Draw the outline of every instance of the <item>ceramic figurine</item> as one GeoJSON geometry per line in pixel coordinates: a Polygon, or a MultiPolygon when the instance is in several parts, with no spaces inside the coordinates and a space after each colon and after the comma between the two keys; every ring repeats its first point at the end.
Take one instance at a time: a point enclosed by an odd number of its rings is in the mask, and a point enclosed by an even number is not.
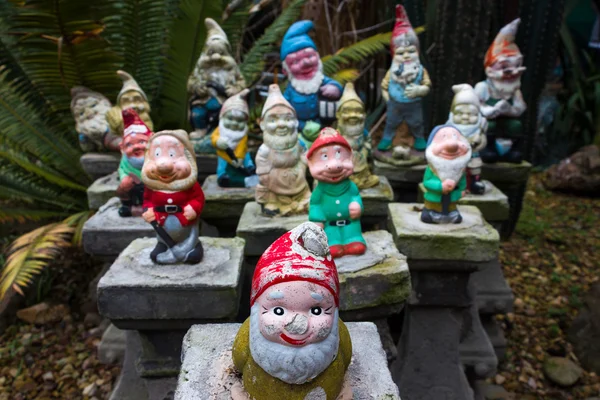
{"type": "Polygon", "coordinates": [[[203,248],[199,238],[199,229],[200,215],[205,203],[204,194],[197,180],[198,173],[195,153],[187,132],[180,130],[157,132],[151,136],[146,152],[142,173],[142,179],[145,185],[143,218],[152,225],[157,234],[158,243],[150,255],[152,261],[161,264],[185,263],[190,264],[199,263],[203,257],[203,248]]]}
{"type": "Polygon", "coordinates": [[[256,172],[259,177],[259,183],[256,187],[256,200],[261,206],[265,216],[284,216],[294,214],[303,213],[307,211],[311,193],[305,176],[306,172],[306,166],[302,156],[302,148],[298,142],[298,121],[294,109],[282,95],[278,85],[272,84],[269,88],[269,93],[262,111],[262,119],[260,125],[263,132],[263,143],[258,150],[256,158],[256,172]]]}
{"type": "Polygon", "coordinates": [[[116,74],[123,80],[123,86],[117,97],[117,104],[110,109],[106,115],[111,131],[115,134],[122,136],[124,128],[122,116],[122,110],[133,108],[145,124],[152,130],[153,128],[153,123],[150,116],[150,106],[146,95],[133,77],[127,72],[119,70],[116,74]]]}
{"type": "Polygon", "coordinates": [[[471,145],[472,151],[472,157],[467,166],[467,191],[473,194],[484,194],[485,190],[485,186],[480,177],[481,172],[482,162],[479,153],[486,145],[486,141],[487,119],[481,115],[479,99],[471,85],[467,84],[459,84],[452,87],[455,94],[451,104],[451,109],[447,123],[460,131],[468,140],[471,145]]]}
{"type": "Polygon", "coordinates": [[[340,98],[342,91],[342,85],[331,78],[324,75],[321,61],[315,44],[308,34],[314,28],[313,21],[304,20],[292,24],[284,36],[280,49],[280,57],[284,72],[288,78],[289,82],[284,92],[284,96],[295,109],[298,117],[301,143],[306,150],[316,137],[322,124],[321,116],[328,120],[335,118],[335,102],[340,98]],[[307,124],[310,120],[313,124],[307,124]]]}
{"type": "Polygon", "coordinates": [[[423,184],[426,188],[424,207],[421,214],[421,221],[426,223],[441,224],[459,223],[463,220],[457,208],[456,204],[464,194],[466,187],[466,181],[465,170],[471,158],[471,147],[467,139],[462,135],[458,129],[450,125],[441,125],[434,128],[430,134],[427,144],[426,155],[428,165],[424,173],[423,184]]]}
{"type": "Polygon", "coordinates": [[[187,87],[189,98],[189,117],[193,130],[190,134],[191,141],[197,141],[218,126],[218,120],[222,104],[228,98],[235,95],[245,88],[246,84],[238,66],[232,54],[231,46],[225,33],[217,23],[212,18],[205,18],[205,24],[207,31],[207,37],[204,47],[192,73],[188,78],[187,87]]]}
{"type": "Polygon", "coordinates": [[[487,80],[477,83],[475,90],[479,97],[481,104],[481,113],[488,119],[487,146],[480,152],[483,162],[490,163],[505,161],[519,164],[522,160],[521,142],[523,137],[523,127],[519,118],[527,108],[520,89],[521,82],[520,78],[526,68],[522,66],[523,56],[514,41],[520,20],[516,19],[501,29],[485,55],[484,63],[487,80]]]}
{"type": "Polygon", "coordinates": [[[119,182],[116,192],[121,202],[121,206],[118,211],[121,217],[138,216],[142,215],[142,207],[144,190],[144,186],[141,180],[141,172],[144,161],[144,156],[149,138],[153,133],[146,125],[131,107],[122,111],[122,118],[124,125],[124,135],[121,144],[121,160],[118,168],[119,182]]]}
{"type": "Polygon", "coordinates": [[[121,137],[117,136],[110,132],[108,123],[106,117],[107,113],[111,107],[111,103],[106,97],[99,93],[82,86],[76,86],[71,89],[71,94],[72,98],[70,107],[76,124],[76,130],[79,136],[79,141],[81,149],[85,152],[119,151],[120,147],[121,137]]]}
{"type": "Polygon", "coordinates": [[[322,229],[312,223],[307,222],[286,233],[272,244],[259,259],[252,280],[250,305],[251,313],[238,332],[233,344],[232,355],[235,368],[242,374],[243,388],[248,398],[259,400],[285,399],[290,400],[323,399],[337,399],[341,392],[353,396],[344,385],[345,375],[352,358],[352,344],[347,327],[339,318],[339,282],[335,264],[328,250],[327,239],[322,229]]]}
{"type": "Polygon", "coordinates": [[[366,112],[363,102],[357,94],[352,83],[347,83],[337,109],[337,128],[340,133],[348,142],[352,148],[353,157],[354,171],[350,178],[361,190],[379,185],[379,177],[371,173],[368,162],[368,132],[365,128],[366,112]]]}
{"type": "Polygon", "coordinates": [[[211,136],[212,145],[217,149],[218,162],[217,169],[217,184],[222,187],[254,187],[258,182],[255,166],[248,151],[248,123],[249,111],[245,97],[250,92],[247,88],[231,97],[224,102],[220,112],[218,128],[214,130],[211,136]]]}
{"type": "Polygon", "coordinates": [[[394,138],[396,137],[396,132],[403,122],[406,123],[414,140],[409,137],[394,153],[394,158],[407,158],[410,151],[410,143],[416,151],[425,151],[426,143],[424,136],[424,125],[422,107],[422,100],[430,91],[431,83],[428,72],[421,63],[419,58],[420,52],[418,37],[414,31],[402,5],[396,5],[396,19],[391,42],[392,64],[381,84],[382,95],[387,104],[387,117],[383,136],[377,147],[378,152],[392,152],[394,138]]]}
{"type": "Polygon", "coordinates": [[[347,255],[362,255],[366,250],[366,243],[362,235],[360,217],[363,211],[363,204],[357,185],[349,179],[353,172],[353,162],[352,149],[342,135],[333,128],[324,128],[307,153],[308,164],[311,174],[318,182],[311,197],[309,209],[309,220],[323,227],[329,242],[331,254],[335,258],[347,255]]]}

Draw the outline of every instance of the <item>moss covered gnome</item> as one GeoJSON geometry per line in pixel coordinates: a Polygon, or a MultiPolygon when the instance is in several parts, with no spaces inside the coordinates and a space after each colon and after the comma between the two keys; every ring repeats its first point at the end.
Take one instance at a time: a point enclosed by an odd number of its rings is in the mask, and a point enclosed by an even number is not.
{"type": "Polygon", "coordinates": [[[122,136],[124,128],[122,115],[122,111],[129,108],[133,108],[143,122],[147,125],[150,130],[153,130],[153,123],[150,114],[151,109],[146,95],[135,79],[128,73],[119,69],[116,74],[123,80],[123,86],[117,97],[117,104],[107,112],[106,117],[112,133],[122,136]]]}
{"type": "Polygon", "coordinates": [[[335,264],[329,252],[327,238],[323,230],[313,223],[307,222],[286,233],[274,242],[259,259],[252,279],[251,298],[251,314],[241,327],[234,341],[232,354],[235,367],[243,376],[244,390],[252,400],[272,400],[276,399],[297,400],[313,399],[336,400],[343,390],[346,370],[350,364],[352,355],[352,344],[347,328],[338,316],[339,302],[339,281],[335,264]]]}

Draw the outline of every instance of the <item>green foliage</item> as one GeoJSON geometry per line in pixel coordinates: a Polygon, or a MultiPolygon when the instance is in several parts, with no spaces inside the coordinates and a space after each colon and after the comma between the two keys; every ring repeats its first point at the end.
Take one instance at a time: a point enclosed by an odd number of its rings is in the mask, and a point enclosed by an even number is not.
{"type": "Polygon", "coordinates": [[[331,75],[342,68],[349,65],[363,61],[388,48],[391,38],[391,32],[386,33],[377,34],[356,43],[350,46],[341,49],[334,54],[322,57],[323,68],[325,75],[331,75]]]}

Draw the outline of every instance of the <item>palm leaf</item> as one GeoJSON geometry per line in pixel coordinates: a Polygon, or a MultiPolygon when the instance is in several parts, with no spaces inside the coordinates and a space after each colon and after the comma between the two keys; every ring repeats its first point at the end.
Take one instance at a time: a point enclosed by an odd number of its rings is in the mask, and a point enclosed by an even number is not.
{"type": "Polygon", "coordinates": [[[42,209],[37,209],[19,208],[2,206],[0,209],[0,224],[13,223],[13,222],[22,223],[29,221],[38,221],[51,218],[64,217],[68,215],[68,213],[63,211],[53,211],[42,209]]]}
{"type": "Polygon", "coordinates": [[[88,219],[94,214],[94,211],[85,211],[70,216],[64,220],[65,223],[74,228],[72,239],[72,246],[81,246],[82,240],[82,234],[83,228],[88,219]]]}
{"type": "Polygon", "coordinates": [[[263,35],[258,39],[244,57],[243,61],[240,66],[241,72],[249,86],[254,83],[260,76],[264,69],[265,64],[264,55],[271,52],[277,51],[279,42],[291,24],[297,20],[301,14],[306,0],[292,0],[288,5],[275,20],[265,31],[263,35]]]}
{"type": "Polygon", "coordinates": [[[347,69],[343,69],[335,72],[332,76],[333,79],[338,82],[343,86],[344,85],[348,82],[352,82],[356,80],[360,75],[360,71],[357,69],[353,68],[349,68],[347,69]]]}

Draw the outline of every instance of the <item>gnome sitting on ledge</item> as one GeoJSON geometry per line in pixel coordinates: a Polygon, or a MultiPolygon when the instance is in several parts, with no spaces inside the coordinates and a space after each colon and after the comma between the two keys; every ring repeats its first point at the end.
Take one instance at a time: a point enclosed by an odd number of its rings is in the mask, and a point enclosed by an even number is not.
{"type": "Polygon", "coordinates": [[[424,207],[421,214],[421,222],[439,224],[459,223],[463,220],[457,208],[456,204],[464,194],[466,187],[466,178],[464,172],[467,165],[471,158],[471,147],[468,141],[455,127],[448,125],[441,125],[434,128],[430,134],[427,145],[426,156],[428,164],[423,179],[423,184],[426,189],[424,207]]]}
{"type": "Polygon", "coordinates": [[[232,354],[235,367],[243,376],[244,390],[252,400],[275,400],[336,399],[342,390],[346,371],[351,362],[352,352],[351,340],[346,325],[338,318],[339,300],[339,283],[335,263],[329,253],[327,239],[323,230],[313,223],[304,223],[276,240],[265,252],[257,263],[252,282],[251,295],[251,314],[241,327],[234,341],[232,354]]]}
{"type": "Polygon", "coordinates": [[[152,261],[162,264],[173,264],[181,262],[191,264],[199,263],[203,257],[203,247],[199,240],[199,217],[205,202],[204,194],[197,180],[197,172],[196,157],[191,143],[186,132],[182,130],[156,132],[151,138],[146,153],[145,160],[142,170],[142,179],[145,185],[143,219],[152,225],[157,234],[158,243],[150,256],[152,261]]]}

